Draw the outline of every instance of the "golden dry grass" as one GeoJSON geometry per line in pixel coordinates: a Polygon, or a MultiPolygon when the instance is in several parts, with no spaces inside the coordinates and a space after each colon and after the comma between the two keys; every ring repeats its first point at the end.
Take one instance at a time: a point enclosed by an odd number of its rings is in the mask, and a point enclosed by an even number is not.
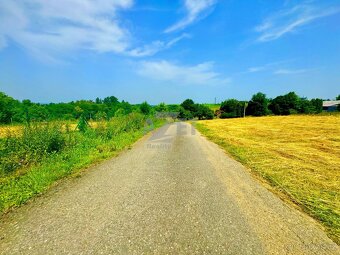
{"type": "MultiPolygon", "coordinates": [[[[23,124],[18,124],[14,125],[1,125],[0,128],[0,138],[3,138],[9,135],[15,136],[17,135],[21,135],[23,130],[24,126],[23,124]]],[[[77,128],[77,123],[68,121],[58,121],[58,123],[60,123],[66,128],[67,123],[69,128],[71,130],[76,130],[77,128]]],[[[89,123],[90,127],[95,128],[97,128],[99,122],[94,121],[90,121],[89,123]]]]}
{"type": "Polygon", "coordinates": [[[320,221],[326,228],[330,236],[339,244],[340,238],[340,115],[333,116],[277,116],[253,118],[223,119],[208,121],[199,121],[197,126],[200,131],[213,141],[225,148],[227,152],[268,181],[277,190],[286,194],[305,211],[320,221]]]}

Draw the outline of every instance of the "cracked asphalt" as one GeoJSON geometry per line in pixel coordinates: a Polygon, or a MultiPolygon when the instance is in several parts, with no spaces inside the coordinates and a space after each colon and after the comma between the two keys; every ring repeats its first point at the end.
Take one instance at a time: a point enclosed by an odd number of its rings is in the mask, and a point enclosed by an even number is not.
{"type": "Polygon", "coordinates": [[[0,254],[170,254],[296,254],[321,255],[340,254],[339,247],[329,239],[321,228],[315,221],[281,200],[254,179],[242,165],[229,157],[216,145],[206,140],[189,124],[181,122],[167,125],[137,142],[132,149],[124,152],[119,156],[88,169],[81,177],[65,181],[53,188],[46,194],[2,217],[0,224],[0,254]]]}

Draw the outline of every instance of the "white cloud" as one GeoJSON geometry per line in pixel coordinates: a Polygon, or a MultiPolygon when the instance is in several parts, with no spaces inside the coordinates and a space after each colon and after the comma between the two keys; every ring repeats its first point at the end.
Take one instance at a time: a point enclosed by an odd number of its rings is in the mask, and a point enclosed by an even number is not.
{"type": "Polygon", "coordinates": [[[177,65],[173,63],[166,61],[144,61],[139,64],[137,72],[139,75],[155,80],[172,82],[177,84],[190,85],[219,85],[228,83],[231,79],[224,78],[218,73],[213,70],[214,65],[213,62],[205,62],[197,65],[191,66],[177,65]]]}
{"type": "Polygon", "coordinates": [[[293,59],[289,59],[291,60],[285,60],[273,62],[265,64],[260,66],[256,66],[250,67],[247,69],[247,71],[241,73],[253,73],[265,71],[271,70],[276,66],[277,66],[288,63],[293,61],[293,59]]]}
{"type": "Polygon", "coordinates": [[[128,32],[119,26],[116,16],[116,12],[120,9],[131,7],[132,0],[102,0],[98,1],[84,0],[62,0],[56,1],[34,0],[24,0],[22,1],[1,1],[0,6],[2,12],[0,16],[0,34],[1,36],[14,41],[23,47],[37,52],[54,51],[60,51],[80,48],[93,50],[101,52],[111,51],[116,52],[122,52],[127,48],[128,42],[128,32]]]}
{"type": "Polygon", "coordinates": [[[207,10],[216,4],[217,0],[185,0],[184,2],[184,6],[186,10],[187,14],[187,16],[165,30],[166,33],[172,32],[183,29],[189,25],[193,23],[199,19],[202,18],[202,14],[207,10]]]}
{"type": "Polygon", "coordinates": [[[266,66],[260,66],[258,67],[252,67],[248,68],[248,72],[252,73],[257,72],[263,71],[266,70],[266,66]]]}
{"type": "Polygon", "coordinates": [[[301,4],[289,9],[284,10],[274,14],[275,15],[270,16],[263,21],[263,23],[256,27],[255,26],[255,31],[260,34],[257,41],[261,42],[265,42],[275,40],[281,37],[286,34],[294,32],[300,27],[304,26],[312,22],[317,19],[336,14],[340,12],[340,7],[335,7],[319,8],[311,5],[305,4],[301,4]]]}
{"type": "Polygon", "coordinates": [[[300,74],[305,73],[311,71],[310,69],[298,69],[294,70],[288,69],[281,69],[274,71],[274,74],[281,75],[297,74],[300,74]]]}
{"type": "Polygon", "coordinates": [[[170,42],[156,41],[154,42],[149,45],[145,45],[145,46],[133,49],[128,52],[129,55],[132,56],[138,57],[149,56],[153,55],[160,51],[167,49],[171,47],[181,40],[186,39],[184,38],[189,38],[191,37],[187,34],[182,34],[182,35],[175,38],[169,41],[170,42]]]}
{"type": "Polygon", "coordinates": [[[36,57],[46,60],[54,61],[71,51],[80,50],[88,50],[98,52],[111,52],[135,57],[152,55],[161,50],[168,49],[180,40],[189,36],[185,34],[168,42],[156,41],[148,45],[137,48],[131,43],[134,41],[129,31],[123,27],[118,12],[125,9],[130,9],[133,4],[133,0],[62,0],[55,1],[37,0],[22,0],[20,1],[0,1],[0,49],[6,47],[8,42],[12,41],[16,43],[36,57]]]}

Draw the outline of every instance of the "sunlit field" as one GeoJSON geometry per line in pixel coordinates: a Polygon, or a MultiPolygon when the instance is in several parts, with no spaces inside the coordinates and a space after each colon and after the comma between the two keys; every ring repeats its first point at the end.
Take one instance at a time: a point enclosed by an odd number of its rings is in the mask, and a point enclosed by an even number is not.
{"type": "MultiPolygon", "coordinates": [[[[3,138],[10,135],[12,136],[16,136],[21,135],[25,125],[23,124],[15,124],[11,125],[0,125],[0,138],[3,138]]],[[[55,121],[52,123],[57,123],[62,125],[65,130],[67,125],[70,130],[77,130],[77,123],[74,121],[55,121]]],[[[89,126],[93,128],[95,128],[97,127],[99,122],[93,121],[89,121],[89,126]]],[[[39,125],[39,123],[35,123],[34,125],[39,125]]]]}
{"type": "Polygon", "coordinates": [[[279,193],[283,193],[304,210],[322,223],[336,242],[339,243],[340,237],[340,115],[332,116],[274,116],[268,117],[228,119],[220,119],[208,121],[199,121],[197,127],[204,135],[224,148],[228,153],[248,167],[254,173],[268,181],[279,193]]]}

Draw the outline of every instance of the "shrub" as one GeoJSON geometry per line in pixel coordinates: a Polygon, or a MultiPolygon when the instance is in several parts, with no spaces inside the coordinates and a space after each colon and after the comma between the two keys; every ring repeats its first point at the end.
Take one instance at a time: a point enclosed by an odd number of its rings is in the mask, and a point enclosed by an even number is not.
{"type": "Polygon", "coordinates": [[[235,99],[230,99],[221,103],[221,105],[220,109],[223,113],[221,115],[222,118],[229,118],[242,117],[244,112],[245,102],[242,102],[235,99]]]}
{"type": "Polygon", "coordinates": [[[60,152],[66,145],[66,139],[61,126],[57,124],[45,123],[40,125],[35,124],[28,126],[28,125],[24,127],[23,132],[21,136],[12,136],[10,135],[5,138],[0,140],[0,175],[7,174],[16,170],[17,169],[26,165],[39,162],[48,155],[60,152]]]}
{"type": "Polygon", "coordinates": [[[269,100],[267,99],[265,94],[259,92],[253,96],[251,100],[248,104],[247,111],[246,109],[247,115],[258,116],[264,116],[268,114],[269,112],[268,108],[269,102],[269,100]]]}

